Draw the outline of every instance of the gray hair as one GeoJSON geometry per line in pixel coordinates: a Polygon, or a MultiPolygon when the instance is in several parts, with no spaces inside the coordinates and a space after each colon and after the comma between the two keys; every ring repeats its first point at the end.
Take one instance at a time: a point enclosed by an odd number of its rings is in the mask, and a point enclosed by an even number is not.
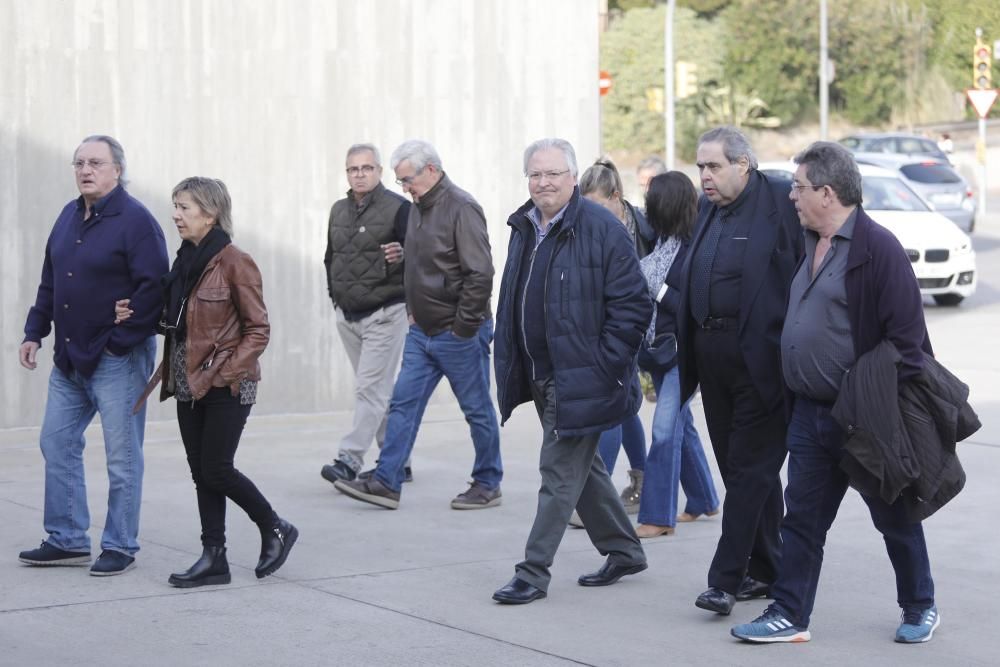
{"type": "Polygon", "coordinates": [[[793,158],[795,163],[805,166],[805,172],[811,184],[818,186],[829,185],[836,195],[841,204],[847,206],[862,204],[862,178],[856,162],[850,151],[842,145],[832,142],[816,141],[793,158]]]}
{"type": "Polygon", "coordinates": [[[523,167],[525,174],[527,174],[528,162],[533,155],[540,150],[555,148],[559,150],[563,153],[572,176],[576,178],[578,174],[578,170],[575,152],[572,146],[568,141],[558,138],[543,138],[534,142],[527,147],[524,152],[523,163],[523,167]]]}
{"type": "Polygon", "coordinates": [[[376,165],[381,167],[381,161],[380,154],[376,146],[370,143],[360,143],[350,146],[345,157],[349,158],[353,155],[360,153],[369,151],[373,154],[376,165]]]}
{"type": "Polygon", "coordinates": [[[182,192],[187,192],[198,207],[209,216],[213,217],[220,228],[229,236],[233,237],[233,225],[231,213],[231,199],[227,188],[222,180],[205,177],[196,176],[186,178],[174,187],[172,193],[173,200],[182,192]]]}
{"type": "Polygon", "coordinates": [[[433,146],[429,142],[418,139],[412,139],[404,142],[392,152],[390,166],[394,171],[401,162],[408,161],[418,173],[429,164],[433,165],[439,172],[443,170],[441,159],[433,146]]]}
{"type": "MultiPolygon", "coordinates": [[[[123,188],[126,187],[129,181],[127,177],[127,165],[123,147],[117,140],[110,136],[106,135],[91,135],[86,137],[82,140],[81,144],[93,142],[103,142],[108,146],[112,155],[112,161],[120,170],[118,181],[123,188]]],[[[79,148],[79,146],[74,152],[74,161],[79,148]]]]}
{"type": "Polygon", "coordinates": [[[653,172],[653,176],[663,174],[667,172],[667,167],[663,159],[655,155],[651,155],[642,160],[638,165],[636,171],[638,172],[648,170],[653,172]]]}
{"type": "Polygon", "coordinates": [[[757,169],[758,161],[747,137],[735,127],[729,126],[721,126],[712,129],[701,135],[698,141],[699,146],[706,143],[717,142],[722,144],[724,155],[731,164],[735,164],[742,158],[746,158],[750,169],[757,169]]]}
{"type": "Polygon", "coordinates": [[[581,196],[596,192],[606,199],[612,199],[616,194],[620,199],[623,195],[623,188],[620,174],[611,160],[607,159],[599,159],[592,166],[588,167],[580,178],[579,185],[581,196]]]}

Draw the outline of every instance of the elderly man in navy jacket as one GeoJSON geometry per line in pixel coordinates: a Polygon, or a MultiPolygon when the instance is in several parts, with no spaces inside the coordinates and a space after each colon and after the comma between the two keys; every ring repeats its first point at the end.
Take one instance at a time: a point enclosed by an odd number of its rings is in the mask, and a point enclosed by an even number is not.
{"type": "Polygon", "coordinates": [[[572,145],[562,139],[542,139],[530,145],[524,153],[524,167],[531,199],[510,217],[511,235],[498,303],[495,351],[495,365],[500,411],[505,422],[516,405],[533,400],[543,429],[540,462],[541,483],[536,516],[527,541],[524,560],[515,567],[515,577],[492,597],[503,604],[525,604],[546,596],[554,556],[575,506],[596,549],[608,559],[598,571],[578,578],[581,586],[604,586],[647,568],[644,552],[600,457],[596,455],[600,433],[637,412],[641,399],[637,378],[636,354],[653,312],[631,238],[623,226],[604,208],[582,198],[576,185],[577,165],[572,145]]]}
{"type": "Polygon", "coordinates": [[[702,134],[696,154],[704,196],[700,204],[696,234],[684,266],[682,297],[678,321],[679,363],[683,400],[687,401],[700,383],[706,420],[718,466],[726,489],[720,538],[708,574],[708,588],[695,600],[698,607],[721,614],[729,614],[736,600],[765,596],[776,575],[782,507],[780,472],[785,456],[786,415],[779,373],[779,340],[787,291],[802,248],[802,232],[788,196],[789,183],[771,180],[756,170],[757,160],[746,137],[733,127],[719,127],[702,134]]]}
{"type": "MultiPolygon", "coordinates": [[[[862,208],[861,176],[850,151],[835,143],[817,142],[798,155],[791,196],[805,231],[806,252],[792,282],[781,340],[782,369],[785,383],[795,398],[788,434],[788,483],[785,493],[787,512],[782,525],[781,566],[772,590],[774,601],[755,621],[732,628],[732,635],[753,643],[801,642],[810,640],[809,623],[818,586],[826,536],[848,487],[848,474],[841,467],[847,435],[832,415],[843,381],[858,359],[888,339],[903,358],[898,373],[900,381],[920,376],[925,354],[932,352],[924,318],[921,294],[907,255],[898,240],[884,228],[873,222],[862,208]]],[[[894,639],[904,644],[929,641],[940,620],[934,601],[934,586],[921,522],[911,522],[903,497],[890,504],[878,496],[862,495],[877,530],[882,534],[895,574],[898,603],[904,613],[894,639]]]]}
{"type": "Polygon", "coordinates": [[[65,206],[49,235],[35,304],[29,311],[19,352],[23,367],[34,370],[40,343],[55,325],[54,361],[40,440],[45,463],[44,528],[48,535],[39,548],[20,552],[20,562],[42,566],[87,564],[90,560],[89,516],[83,470],[84,431],[97,412],[101,415],[110,485],[101,554],[90,569],[97,576],[117,575],[135,566],[143,470],[144,407],[133,414],[133,408],[153,370],[156,347],[153,328],[162,311],[160,278],[169,268],[163,232],[148,210],[125,191],[125,157],[121,145],[110,136],[88,136],[74,153],[73,164],[80,197],[65,206]],[[115,301],[129,298],[132,318],[119,324],[115,322],[115,301]]]}

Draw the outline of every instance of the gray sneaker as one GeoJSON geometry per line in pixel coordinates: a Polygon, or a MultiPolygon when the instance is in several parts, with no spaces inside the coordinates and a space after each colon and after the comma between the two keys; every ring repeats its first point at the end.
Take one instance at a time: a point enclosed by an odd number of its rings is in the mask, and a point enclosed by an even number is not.
{"type": "Polygon", "coordinates": [[[501,492],[499,487],[492,489],[488,489],[477,482],[473,481],[467,490],[454,498],[451,502],[451,508],[458,510],[467,510],[482,509],[497,506],[501,504],[501,492]]]}

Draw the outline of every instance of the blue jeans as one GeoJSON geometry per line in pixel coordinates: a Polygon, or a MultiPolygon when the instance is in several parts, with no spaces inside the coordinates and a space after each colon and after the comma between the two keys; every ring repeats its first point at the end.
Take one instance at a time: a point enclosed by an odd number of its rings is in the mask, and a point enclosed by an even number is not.
{"type": "Polygon", "coordinates": [[[142,487],[145,406],[133,415],[133,408],[152,372],[156,353],[156,337],[150,337],[123,356],[114,356],[105,351],[92,377],[86,378],[74,371],[69,375],[54,367],[49,379],[48,396],[40,439],[41,450],[45,460],[44,528],[48,534],[47,542],[56,548],[72,551],[90,551],[90,521],[85,484],[83,454],[85,443],[84,432],[96,413],[100,413],[105,446],[109,484],[107,516],[101,541],[102,550],[113,550],[132,555],[140,549],[137,541],[142,487]]]}
{"type": "Polygon", "coordinates": [[[631,470],[644,470],[646,458],[646,445],[644,428],[638,415],[634,415],[625,420],[622,424],[607,430],[601,434],[598,445],[598,450],[607,470],[609,475],[613,473],[620,446],[625,450],[631,470]]]}
{"type": "Polygon", "coordinates": [[[686,498],[685,513],[702,514],[718,509],[720,504],[702,444],[694,425],[689,403],[681,404],[680,395],[679,372],[676,366],[665,373],[653,373],[653,379],[657,394],[657,402],[653,418],[652,437],[644,478],[638,518],[639,523],[660,526],[674,526],[676,522],[679,486],[683,488],[686,498]]]}
{"type": "MultiPolygon", "coordinates": [[[[831,406],[797,395],[788,432],[788,482],[785,493],[786,513],[781,529],[782,547],[778,577],[772,588],[775,604],[796,625],[808,627],[818,585],[826,536],[834,520],[848,486],[848,476],[838,467],[843,456],[846,435],[831,415],[831,406]]],[[[876,528],[883,536],[889,557],[895,572],[898,604],[905,611],[922,611],[934,604],[934,586],[921,522],[909,523],[902,501],[889,505],[879,498],[862,495],[876,528]]]]}
{"type": "Polygon", "coordinates": [[[427,402],[443,375],[447,378],[469,425],[475,453],[472,478],[485,488],[494,489],[499,486],[502,476],[498,420],[489,390],[490,368],[490,347],[493,337],[493,324],[490,320],[483,323],[475,336],[466,339],[455,336],[450,330],[429,337],[416,325],[410,325],[404,346],[402,364],[390,401],[385,440],[374,475],[379,481],[394,491],[401,491],[404,475],[404,468],[410,456],[427,402]]]}

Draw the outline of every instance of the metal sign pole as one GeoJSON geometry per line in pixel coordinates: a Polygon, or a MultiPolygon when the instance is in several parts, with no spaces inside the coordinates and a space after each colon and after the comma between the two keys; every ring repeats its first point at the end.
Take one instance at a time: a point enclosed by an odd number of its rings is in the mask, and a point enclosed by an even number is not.
{"type": "Polygon", "coordinates": [[[987,185],[986,144],[986,121],[985,116],[981,116],[978,122],[979,138],[977,144],[978,174],[979,182],[979,199],[978,216],[985,216],[987,212],[987,199],[986,195],[987,185]]]}

